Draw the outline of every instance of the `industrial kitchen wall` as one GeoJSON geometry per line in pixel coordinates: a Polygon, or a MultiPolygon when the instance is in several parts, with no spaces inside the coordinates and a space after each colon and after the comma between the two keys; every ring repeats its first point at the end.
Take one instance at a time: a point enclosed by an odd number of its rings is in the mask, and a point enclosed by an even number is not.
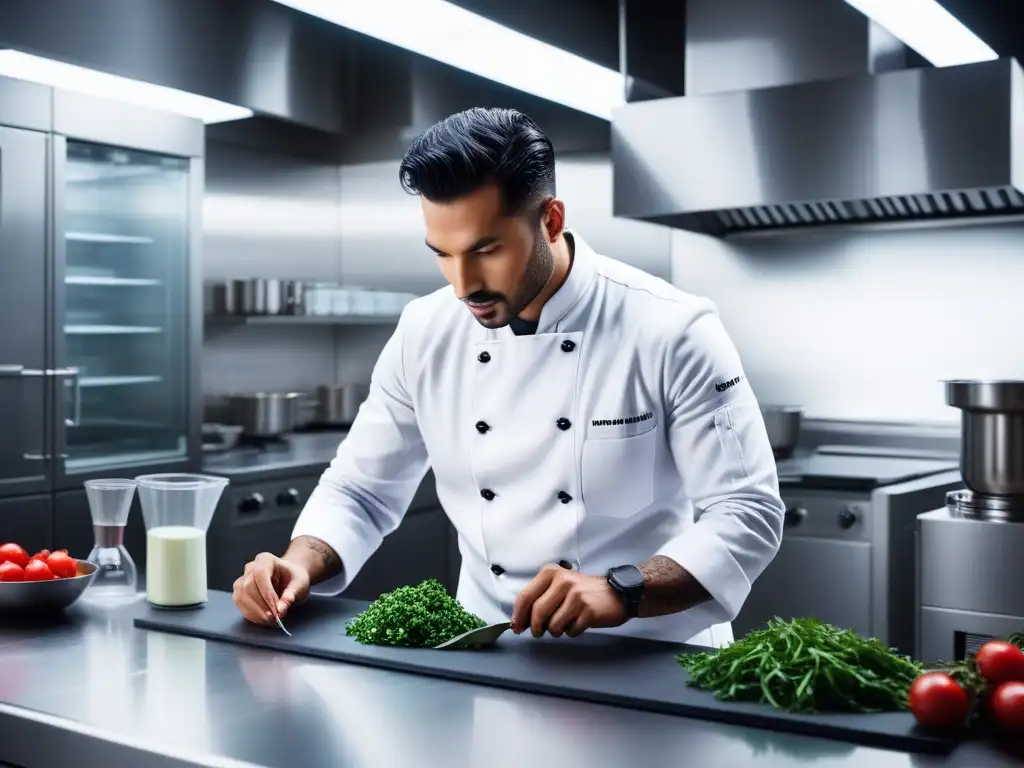
{"type": "Polygon", "coordinates": [[[1019,287],[1024,286],[1024,224],[1012,223],[898,231],[832,230],[775,237],[722,240],[681,231],[673,234],[673,279],[677,287],[713,298],[742,354],[749,379],[763,402],[801,404],[812,418],[910,423],[959,422],[959,411],[945,406],[941,378],[1024,378],[1024,353],[1019,342],[1024,313],[1019,287]]]}

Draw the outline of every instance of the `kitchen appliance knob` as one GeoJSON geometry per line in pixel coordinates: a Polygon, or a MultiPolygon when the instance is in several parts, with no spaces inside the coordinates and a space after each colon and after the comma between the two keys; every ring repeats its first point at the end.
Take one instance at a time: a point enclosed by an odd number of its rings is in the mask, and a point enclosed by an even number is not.
{"type": "Polygon", "coordinates": [[[807,510],[801,507],[794,507],[796,508],[787,509],[785,513],[784,522],[784,527],[794,527],[800,524],[807,515],[807,510]]]}
{"type": "Polygon", "coordinates": [[[296,488],[288,488],[277,495],[277,504],[280,506],[299,506],[301,503],[301,496],[299,492],[296,488]]]}
{"type": "Polygon", "coordinates": [[[838,521],[840,528],[845,529],[843,530],[849,529],[855,525],[858,519],[857,513],[853,510],[848,508],[839,513],[838,521]]]}
{"type": "Polygon", "coordinates": [[[260,511],[263,507],[264,501],[262,494],[255,492],[243,498],[239,504],[238,508],[240,513],[255,513],[260,511]]]}

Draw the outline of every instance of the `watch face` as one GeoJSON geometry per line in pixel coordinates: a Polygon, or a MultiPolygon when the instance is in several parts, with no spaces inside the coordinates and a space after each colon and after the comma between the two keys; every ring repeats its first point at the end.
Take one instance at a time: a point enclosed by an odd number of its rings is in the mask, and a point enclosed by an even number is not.
{"type": "Polygon", "coordinates": [[[616,581],[626,590],[638,589],[644,586],[643,573],[637,566],[620,566],[613,569],[612,573],[616,581]]]}

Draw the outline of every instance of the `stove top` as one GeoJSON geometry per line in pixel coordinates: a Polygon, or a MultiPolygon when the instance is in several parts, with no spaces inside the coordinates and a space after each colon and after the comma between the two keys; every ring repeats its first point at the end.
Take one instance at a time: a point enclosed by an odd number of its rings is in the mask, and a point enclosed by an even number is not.
{"type": "Polygon", "coordinates": [[[868,491],[881,487],[958,469],[960,464],[955,458],[914,457],[903,454],[889,455],[883,448],[874,453],[868,452],[864,448],[851,446],[846,453],[842,447],[820,449],[813,453],[776,460],[780,485],[827,490],[868,491]]]}

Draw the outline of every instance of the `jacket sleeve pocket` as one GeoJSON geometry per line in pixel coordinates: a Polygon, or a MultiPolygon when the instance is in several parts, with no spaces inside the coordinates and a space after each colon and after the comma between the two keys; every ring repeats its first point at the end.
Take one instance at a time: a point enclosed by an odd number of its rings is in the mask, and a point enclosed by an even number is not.
{"type": "Polygon", "coordinates": [[[730,410],[731,406],[724,406],[713,412],[714,424],[719,444],[732,482],[739,482],[748,474],[741,442],[733,426],[730,410]]]}

